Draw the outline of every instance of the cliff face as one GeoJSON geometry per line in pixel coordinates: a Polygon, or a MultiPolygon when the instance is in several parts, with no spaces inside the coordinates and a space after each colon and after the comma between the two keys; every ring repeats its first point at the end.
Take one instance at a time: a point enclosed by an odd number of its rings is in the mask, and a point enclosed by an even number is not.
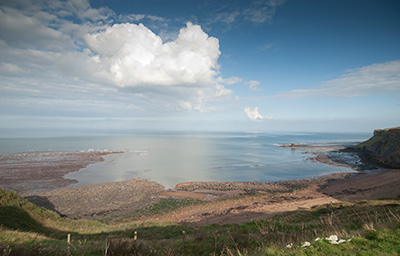
{"type": "Polygon", "coordinates": [[[400,168],[400,127],[381,130],[374,130],[374,136],[367,140],[354,147],[354,149],[361,152],[365,152],[373,161],[383,164],[389,167],[400,168]]]}

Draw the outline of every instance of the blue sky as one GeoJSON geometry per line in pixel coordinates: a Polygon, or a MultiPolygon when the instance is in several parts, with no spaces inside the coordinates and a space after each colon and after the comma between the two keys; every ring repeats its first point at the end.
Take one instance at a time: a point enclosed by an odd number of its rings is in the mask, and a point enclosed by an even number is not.
{"type": "Polygon", "coordinates": [[[315,0],[187,1],[57,0],[0,0],[0,128],[5,136],[28,130],[59,130],[61,134],[76,131],[113,132],[118,131],[147,130],[251,131],[264,132],[370,132],[374,129],[399,126],[400,112],[400,2],[385,0],[368,1],[354,0],[319,1],[315,0]]]}

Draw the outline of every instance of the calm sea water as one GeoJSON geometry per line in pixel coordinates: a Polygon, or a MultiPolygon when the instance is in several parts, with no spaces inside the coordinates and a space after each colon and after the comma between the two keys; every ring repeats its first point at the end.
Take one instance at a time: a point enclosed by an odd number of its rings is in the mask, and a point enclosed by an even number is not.
{"type": "Polygon", "coordinates": [[[178,183],[188,181],[253,181],[268,182],[313,177],[336,172],[348,172],[353,170],[347,168],[331,166],[307,160],[311,155],[302,151],[279,147],[279,144],[298,143],[315,143],[350,144],[368,139],[372,135],[364,133],[340,134],[316,133],[292,134],[226,133],[157,133],[123,136],[95,136],[73,137],[35,138],[14,138],[0,139],[0,154],[48,152],[81,152],[106,150],[113,151],[126,151],[126,153],[111,155],[107,156],[104,162],[92,164],[77,172],[67,174],[65,178],[78,180],[78,185],[93,184],[114,181],[122,181],[140,177],[161,183],[167,187],[173,187],[178,183]]]}

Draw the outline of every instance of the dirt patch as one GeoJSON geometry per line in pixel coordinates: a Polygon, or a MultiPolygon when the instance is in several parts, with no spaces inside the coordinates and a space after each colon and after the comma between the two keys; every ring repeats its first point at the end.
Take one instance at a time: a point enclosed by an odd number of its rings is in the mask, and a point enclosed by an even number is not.
{"type": "Polygon", "coordinates": [[[13,191],[23,195],[37,191],[51,190],[68,186],[77,182],[76,180],[66,179],[62,177],[70,172],[74,172],[86,167],[87,165],[98,162],[104,161],[104,156],[113,153],[119,153],[117,152],[86,152],[84,153],[50,153],[26,154],[0,155],[0,186],[7,190],[13,191]]]}

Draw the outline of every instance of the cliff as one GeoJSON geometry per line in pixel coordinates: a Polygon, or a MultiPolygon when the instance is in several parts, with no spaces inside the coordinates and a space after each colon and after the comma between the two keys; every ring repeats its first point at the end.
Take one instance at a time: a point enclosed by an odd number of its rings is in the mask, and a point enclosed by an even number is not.
{"type": "Polygon", "coordinates": [[[352,149],[363,153],[372,161],[380,165],[393,168],[400,168],[400,127],[395,127],[397,128],[392,128],[379,130],[375,130],[373,137],[366,141],[361,143],[358,145],[351,148],[352,149]]]}

